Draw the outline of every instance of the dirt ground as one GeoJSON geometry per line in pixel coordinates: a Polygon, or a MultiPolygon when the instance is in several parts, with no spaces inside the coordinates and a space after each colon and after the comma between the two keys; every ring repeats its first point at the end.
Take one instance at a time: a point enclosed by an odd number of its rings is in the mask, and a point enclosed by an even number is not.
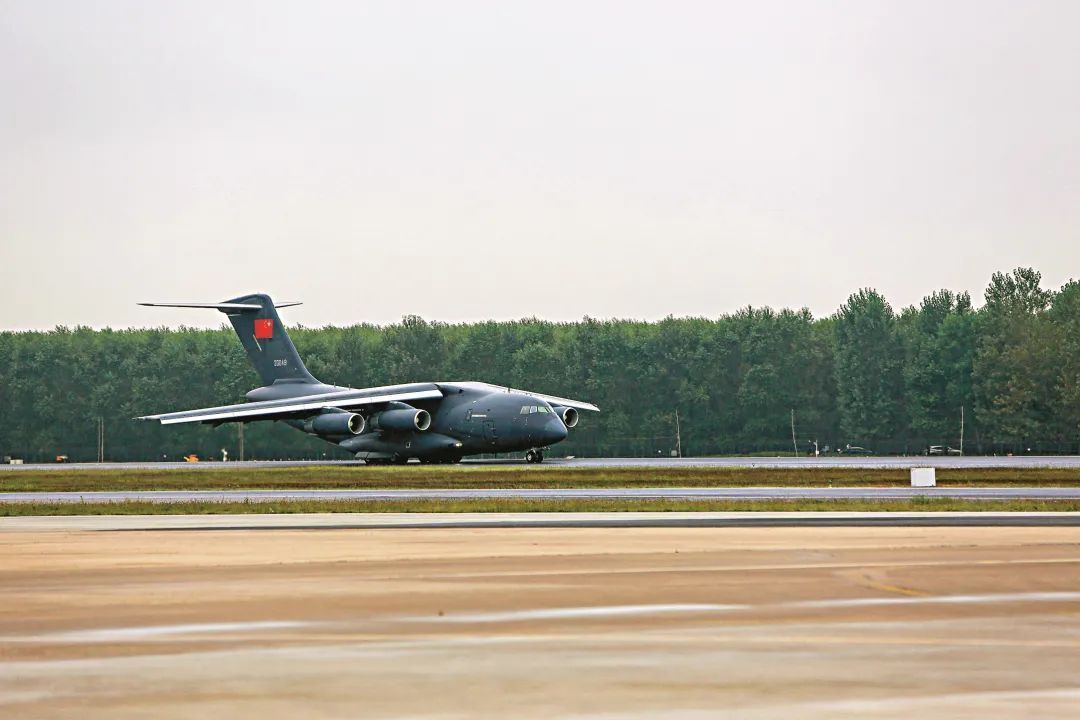
{"type": "Polygon", "coordinates": [[[571,528],[51,531],[0,531],[0,718],[398,717],[419,718],[840,718],[1080,716],[1080,527],[896,528],[571,528]]]}

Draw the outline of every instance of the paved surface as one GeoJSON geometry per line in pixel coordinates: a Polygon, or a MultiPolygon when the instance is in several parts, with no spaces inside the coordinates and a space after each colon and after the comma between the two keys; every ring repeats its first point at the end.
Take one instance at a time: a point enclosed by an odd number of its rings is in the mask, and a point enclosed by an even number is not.
{"type": "Polygon", "coordinates": [[[386,528],[541,528],[750,527],[826,526],[872,527],[1049,526],[1080,526],[1080,512],[610,512],[604,513],[576,512],[529,513],[312,513],[278,514],[33,516],[0,518],[0,532],[53,531],[57,532],[162,530],[173,531],[204,530],[371,529],[386,528]]]}
{"type": "Polygon", "coordinates": [[[382,718],[664,719],[745,718],[1075,718],[1080,707],[1080,528],[855,528],[450,529],[201,531],[40,532],[31,528],[0,534],[4,613],[0,613],[0,716],[16,718],[382,718]]]}
{"type": "Polygon", "coordinates": [[[804,487],[738,487],[734,488],[603,488],[497,489],[307,490],[160,491],[42,492],[16,492],[0,493],[0,502],[19,503],[35,502],[58,503],[144,501],[155,502],[258,502],[292,500],[356,501],[399,500],[450,500],[516,498],[552,500],[604,499],[636,500],[651,499],[676,500],[857,499],[866,500],[905,499],[917,497],[956,498],[974,500],[1049,499],[1080,499],[1080,487],[992,487],[988,488],[948,487],[923,488],[899,487],[808,488],[804,487]]]}
{"type": "Polygon", "coordinates": [[[816,458],[804,457],[748,458],[744,457],[694,458],[673,459],[669,458],[599,458],[564,460],[556,459],[544,461],[555,465],[564,464],[587,467],[632,467],[693,466],[782,468],[803,467],[838,468],[908,468],[918,466],[931,466],[941,468],[1020,468],[1051,467],[1080,468],[1080,456],[985,457],[981,456],[957,457],[924,456],[890,457],[829,456],[816,458]]]}
{"type": "MultiPolygon", "coordinates": [[[[834,468],[907,468],[915,466],[932,466],[942,468],[1032,468],[1037,467],[1080,468],[1080,456],[1052,456],[990,457],[979,456],[957,457],[924,456],[890,457],[829,456],[817,458],[801,457],[750,458],[745,457],[693,458],[578,458],[573,459],[551,458],[545,461],[545,466],[606,467],[746,467],[773,468],[808,467],[834,468]]],[[[62,466],[68,468],[123,470],[168,469],[217,469],[223,467],[220,462],[178,463],[74,463],[62,466]]],[[[318,466],[325,465],[362,467],[363,463],[350,461],[248,461],[243,463],[229,463],[230,466],[261,467],[318,466]]],[[[473,466],[523,465],[525,461],[517,459],[468,459],[462,464],[473,466]]],[[[0,465],[0,471],[16,471],[32,469],[57,468],[56,464],[44,463],[27,465],[0,465]]]]}

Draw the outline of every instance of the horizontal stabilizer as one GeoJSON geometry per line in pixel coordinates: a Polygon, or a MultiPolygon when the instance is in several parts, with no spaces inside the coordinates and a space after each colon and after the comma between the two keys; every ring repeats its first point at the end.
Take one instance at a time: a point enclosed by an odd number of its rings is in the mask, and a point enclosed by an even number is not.
{"type": "MultiPolygon", "coordinates": [[[[259,304],[226,302],[222,303],[156,303],[142,302],[137,304],[141,306],[156,307],[191,308],[216,309],[225,312],[236,311],[259,310],[263,307],[259,304]]],[[[280,308],[296,306],[303,303],[294,301],[275,303],[274,308],[280,308]]]]}
{"type": "Polygon", "coordinates": [[[222,311],[239,310],[257,310],[261,309],[261,305],[242,303],[136,303],[141,306],[158,307],[191,308],[218,309],[222,311]]]}

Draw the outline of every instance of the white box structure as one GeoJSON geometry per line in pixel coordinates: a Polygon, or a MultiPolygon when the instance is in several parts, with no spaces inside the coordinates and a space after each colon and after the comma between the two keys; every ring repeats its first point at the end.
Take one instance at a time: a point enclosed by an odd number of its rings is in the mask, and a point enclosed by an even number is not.
{"type": "Polygon", "coordinates": [[[912,487],[936,487],[935,467],[912,467],[910,476],[912,487]]]}

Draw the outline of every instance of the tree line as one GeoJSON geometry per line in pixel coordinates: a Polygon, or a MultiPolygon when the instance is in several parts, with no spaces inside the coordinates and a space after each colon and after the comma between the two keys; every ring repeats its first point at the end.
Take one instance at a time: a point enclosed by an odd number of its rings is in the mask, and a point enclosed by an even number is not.
{"type": "MultiPolygon", "coordinates": [[[[968,294],[941,290],[898,312],[872,288],[855,291],[833,316],[815,319],[808,310],[748,308],[716,318],[668,318],[658,322],[592,319],[562,324],[538,320],[444,324],[409,315],[396,324],[289,330],[310,371],[324,382],[361,387],[418,381],[476,379],[596,402],[602,414],[587,413],[558,453],[619,456],[666,455],[676,448],[676,410],[684,455],[791,452],[858,445],[883,453],[918,453],[935,444],[960,447],[962,411],[965,453],[1078,452],[1080,441],[1080,283],[1071,281],[1057,291],[1043,289],[1038,271],[1022,268],[992,276],[981,307],[975,308],[968,294]]],[[[58,329],[47,332],[0,332],[0,454],[45,461],[63,453],[78,461],[97,457],[99,420],[104,431],[107,460],[178,459],[189,452],[213,458],[224,448],[236,459],[240,437],[237,426],[169,426],[131,420],[137,415],[238,402],[259,383],[231,329],[58,329]]],[[[335,447],[270,421],[246,425],[243,448],[248,459],[346,457],[335,447]]]]}

